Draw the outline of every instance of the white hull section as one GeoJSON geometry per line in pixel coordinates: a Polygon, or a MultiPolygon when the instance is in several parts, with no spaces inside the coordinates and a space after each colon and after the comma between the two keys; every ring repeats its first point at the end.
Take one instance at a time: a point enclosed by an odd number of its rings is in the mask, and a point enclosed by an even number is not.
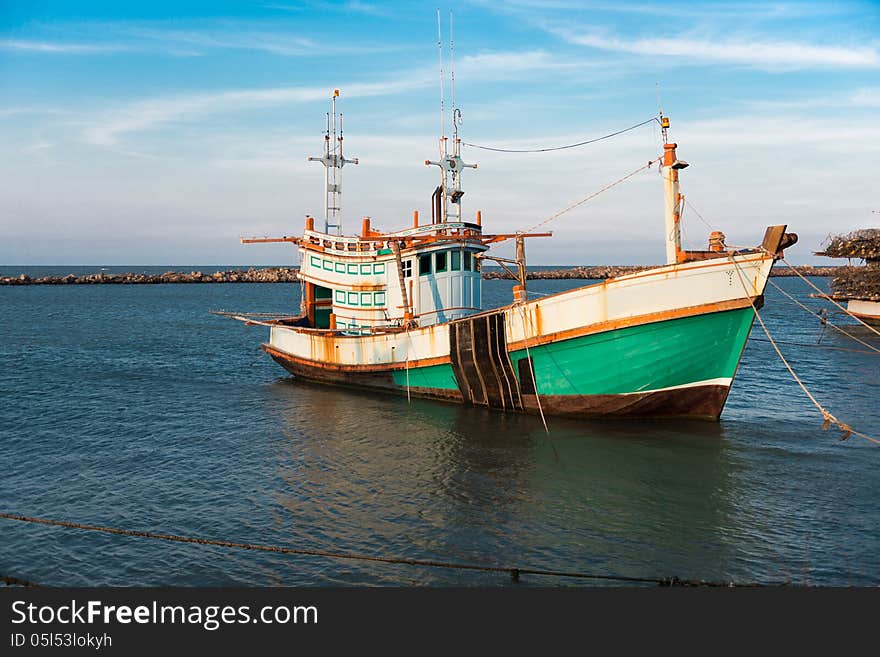
{"type": "MultiPolygon", "coordinates": [[[[762,295],[774,260],[772,256],[760,253],[745,253],[730,257],[663,266],[504,308],[506,341],[509,348],[514,349],[626,326],[749,305],[749,299],[762,295]]],[[[449,324],[445,323],[401,332],[371,335],[341,335],[336,332],[285,326],[272,326],[269,346],[296,359],[315,363],[323,367],[383,368],[418,363],[425,365],[448,360],[450,348],[449,324]]]]}
{"type": "Polygon", "coordinates": [[[847,304],[847,308],[849,312],[862,318],[872,319],[880,321],[880,302],[875,301],[849,300],[847,304]]]}

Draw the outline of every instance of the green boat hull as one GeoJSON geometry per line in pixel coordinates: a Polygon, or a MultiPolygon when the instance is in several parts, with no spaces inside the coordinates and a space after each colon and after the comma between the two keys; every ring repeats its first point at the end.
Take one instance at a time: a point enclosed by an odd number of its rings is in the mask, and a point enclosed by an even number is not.
{"type": "MultiPolygon", "coordinates": [[[[722,411],[754,318],[754,309],[750,307],[715,312],[624,327],[508,351],[519,411],[578,417],[672,417],[717,419],[722,411]]],[[[274,353],[275,359],[293,373],[304,378],[338,384],[378,388],[411,395],[457,401],[468,401],[452,363],[381,371],[333,373],[290,362],[274,353]]]]}

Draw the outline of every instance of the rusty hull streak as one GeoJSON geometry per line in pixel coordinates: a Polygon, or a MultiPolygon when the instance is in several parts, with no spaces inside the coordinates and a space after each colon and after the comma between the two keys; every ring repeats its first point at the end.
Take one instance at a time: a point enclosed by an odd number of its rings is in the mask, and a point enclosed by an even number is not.
{"type": "MultiPolygon", "coordinates": [[[[361,389],[377,389],[402,395],[407,395],[407,388],[396,384],[391,375],[391,367],[380,370],[350,370],[342,366],[335,370],[296,359],[270,348],[266,345],[261,346],[278,363],[292,375],[307,381],[361,389]]],[[[448,390],[429,388],[411,387],[408,392],[413,396],[456,402],[464,401],[459,390],[448,390]]]]}
{"type": "MultiPolygon", "coordinates": [[[[708,385],[678,389],[621,395],[617,394],[599,395],[540,395],[542,412],[549,415],[577,418],[660,418],[667,419],[682,418],[719,420],[731,387],[720,385],[708,385]]],[[[534,414],[539,412],[534,394],[522,394],[525,411],[534,414]]]]}
{"type": "Polygon", "coordinates": [[[337,362],[336,351],[337,346],[328,340],[322,349],[333,352],[333,358],[325,361],[311,360],[295,356],[276,349],[265,343],[261,345],[262,349],[280,363],[280,359],[317,370],[325,370],[345,372],[390,372],[394,370],[402,370],[450,363],[450,358],[447,356],[408,361],[408,367],[406,361],[399,361],[376,364],[365,364],[361,365],[341,364],[337,362]]]}

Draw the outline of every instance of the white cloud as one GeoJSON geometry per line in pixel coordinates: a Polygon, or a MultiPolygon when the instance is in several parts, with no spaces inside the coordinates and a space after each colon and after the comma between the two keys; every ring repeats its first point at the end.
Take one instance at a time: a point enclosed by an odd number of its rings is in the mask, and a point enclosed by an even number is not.
{"type": "Polygon", "coordinates": [[[708,40],[685,37],[677,38],[636,38],[630,39],[604,35],[594,32],[580,32],[566,28],[551,30],[570,43],[608,51],[659,57],[674,57],[695,64],[703,64],[707,62],[723,62],[748,65],[763,68],[880,68],[880,52],[873,46],[822,45],[785,41],[771,41],[747,38],[708,40]]]}
{"type": "Polygon", "coordinates": [[[68,43],[9,39],[0,39],[0,49],[12,51],[54,54],[98,54],[119,52],[128,49],[124,46],[113,44],[79,43],[68,43]]]}
{"type": "MultiPolygon", "coordinates": [[[[125,135],[178,121],[185,121],[208,115],[250,108],[279,106],[318,101],[329,98],[330,87],[281,87],[224,91],[163,97],[132,102],[88,120],[84,135],[85,140],[93,144],[106,146],[116,144],[125,135]]],[[[460,74],[467,77],[469,83],[482,80],[494,80],[515,73],[582,67],[580,63],[555,57],[541,51],[515,52],[486,52],[461,58],[457,64],[460,74]]],[[[437,84],[437,72],[428,66],[399,73],[383,80],[340,85],[347,98],[389,96],[437,84]]]]}

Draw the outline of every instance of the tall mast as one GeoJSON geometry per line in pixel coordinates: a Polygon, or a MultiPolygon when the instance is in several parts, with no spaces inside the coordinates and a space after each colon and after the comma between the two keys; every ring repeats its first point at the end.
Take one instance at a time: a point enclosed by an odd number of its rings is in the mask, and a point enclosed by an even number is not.
{"type": "Polygon", "coordinates": [[[681,248],[681,209],[683,197],[680,193],[679,171],[689,166],[687,162],[678,159],[676,153],[677,143],[668,143],[667,132],[670,124],[668,117],[661,116],[661,127],[663,132],[664,148],[663,159],[661,165],[661,173],[664,184],[665,210],[666,254],[667,264],[674,264],[683,260],[684,254],[681,248]]]}
{"type": "Polygon", "coordinates": [[[440,168],[441,180],[441,217],[438,218],[440,222],[462,222],[461,199],[464,193],[461,187],[461,171],[465,168],[477,169],[477,165],[466,164],[460,156],[461,140],[459,136],[459,126],[461,122],[461,113],[455,105],[454,86],[454,42],[452,28],[452,15],[450,11],[450,38],[451,76],[453,143],[452,155],[448,153],[445,131],[445,122],[443,78],[442,39],[440,23],[440,13],[438,8],[438,43],[440,51],[441,126],[440,149],[440,161],[425,160],[426,165],[435,165],[440,168]]]}
{"type": "Polygon", "coordinates": [[[326,125],[324,143],[324,157],[309,157],[307,161],[318,161],[325,165],[325,191],[324,232],[329,233],[331,229],[335,229],[337,235],[342,235],[342,169],[345,163],[358,164],[358,158],[346,159],[343,154],[343,141],[342,114],[337,114],[336,101],[340,94],[339,89],[334,89],[331,98],[331,112],[326,115],[326,125]]]}

